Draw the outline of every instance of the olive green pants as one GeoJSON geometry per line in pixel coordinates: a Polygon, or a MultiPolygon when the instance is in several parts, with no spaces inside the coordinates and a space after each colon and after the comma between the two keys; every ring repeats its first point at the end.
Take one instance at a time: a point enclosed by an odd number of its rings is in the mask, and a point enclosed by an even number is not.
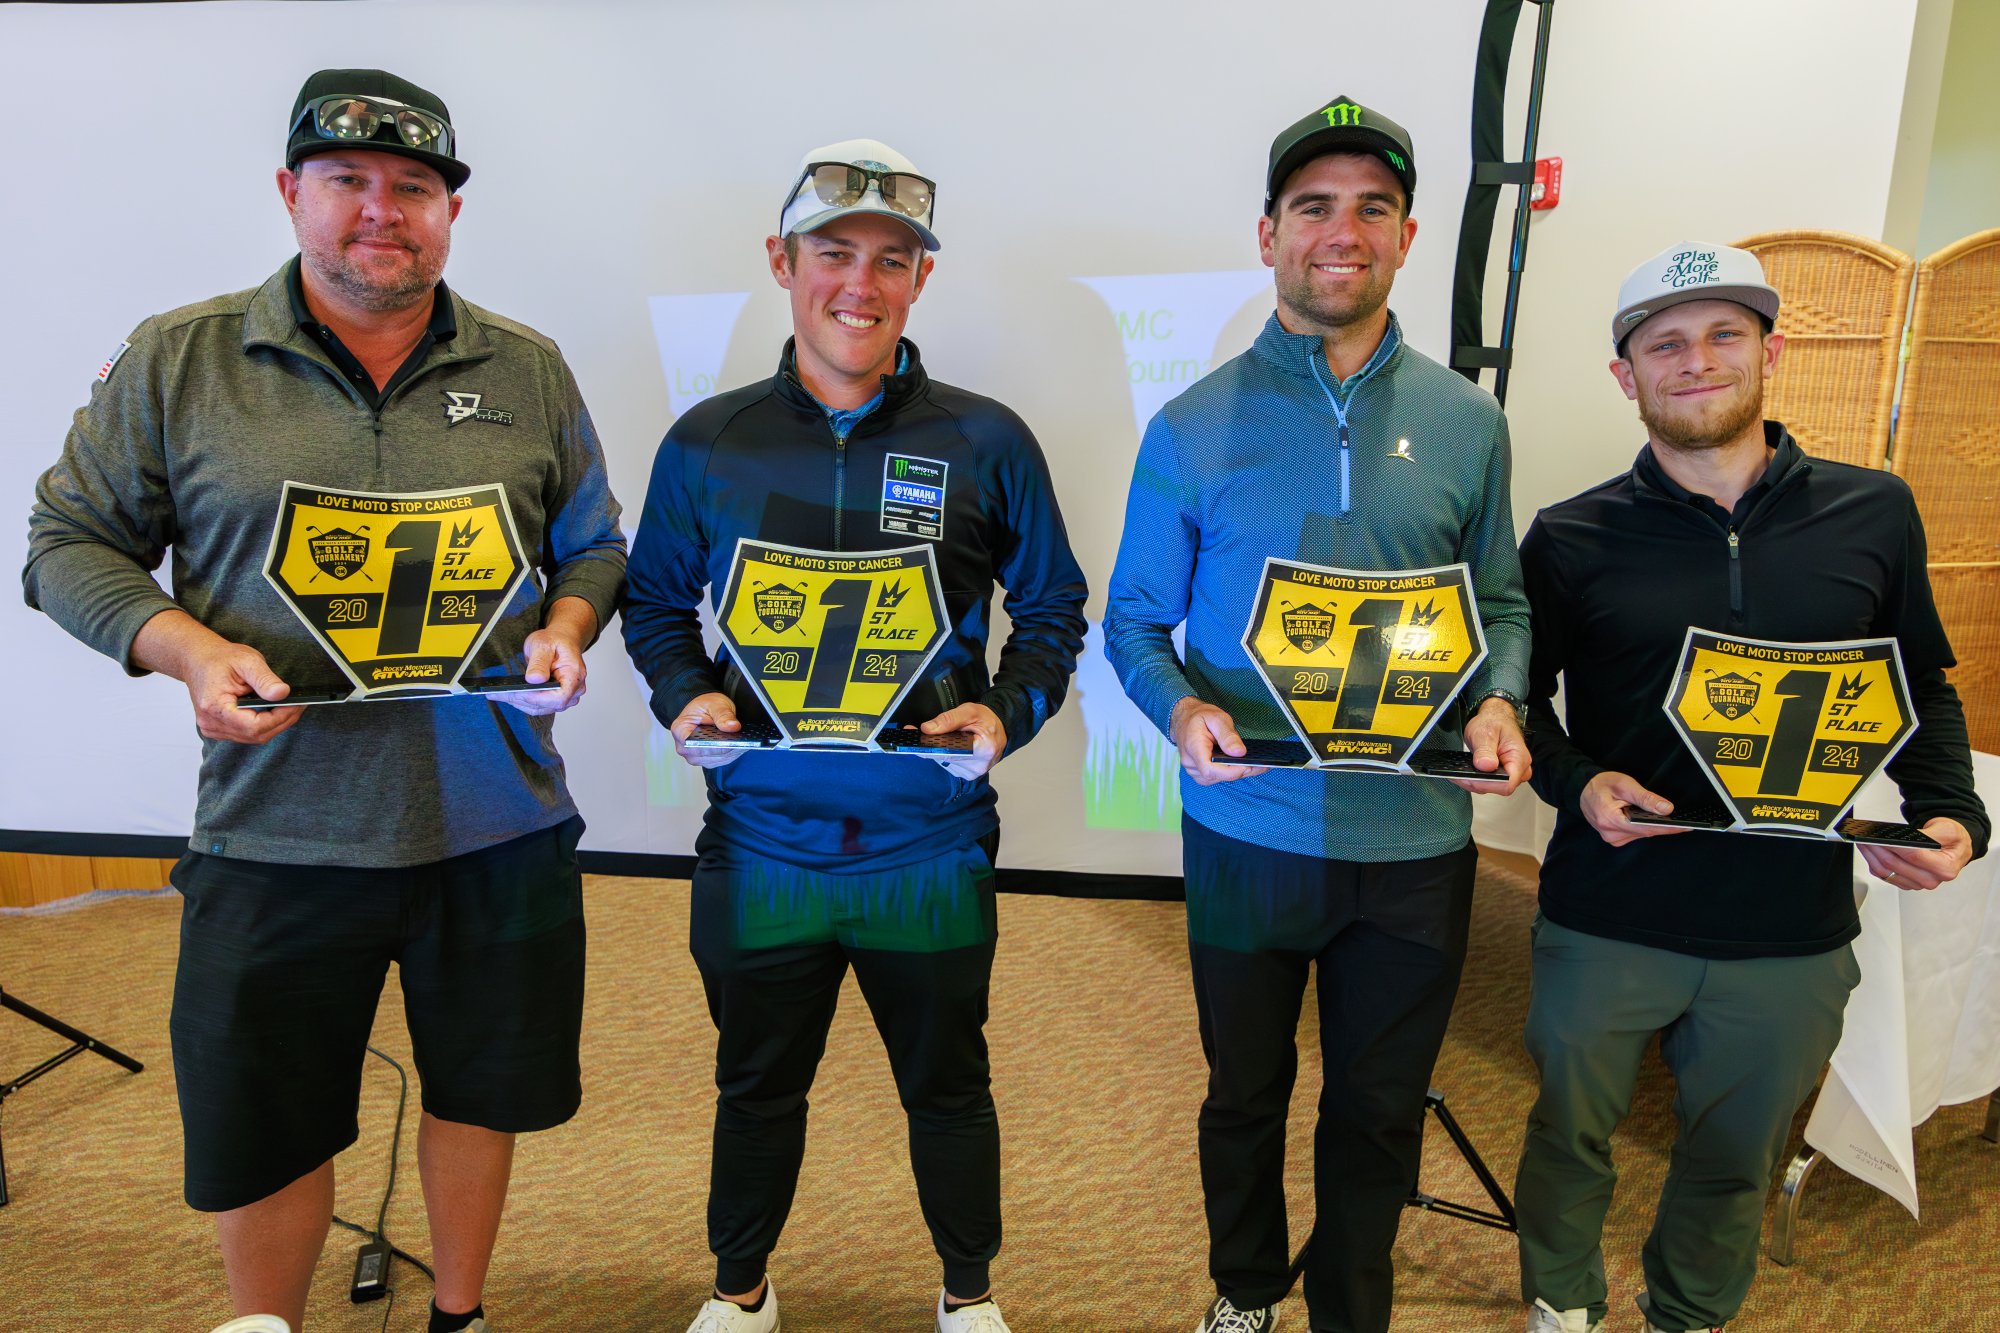
{"type": "Polygon", "coordinates": [[[1796,1110],[1811,1092],[1840,1035],[1843,1009],[1860,973],[1850,946],[1810,956],[1712,960],[1584,934],[1538,918],[1533,947],[1532,991],[1524,1041],[1540,1073],[1540,1093],[1530,1115],[1515,1189],[1524,1299],[1603,1316],[1608,1304],[1600,1235],[1616,1181],[1609,1139],[1629,1110],[1642,1054],[1655,1032],[1676,1085],[1674,1112],[1679,1127],[1653,1228],[1642,1252],[1650,1320],[1663,1330],[1719,1327],[1736,1313],[1753,1280],[1765,1201],[1796,1110]]]}

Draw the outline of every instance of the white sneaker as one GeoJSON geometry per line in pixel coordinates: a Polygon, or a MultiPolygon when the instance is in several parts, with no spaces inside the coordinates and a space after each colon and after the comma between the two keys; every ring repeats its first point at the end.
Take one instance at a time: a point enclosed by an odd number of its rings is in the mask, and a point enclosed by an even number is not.
{"type": "Polygon", "coordinates": [[[1526,1333],[1602,1333],[1605,1320],[1589,1321],[1587,1307],[1559,1311],[1538,1296],[1528,1311],[1526,1333]]]}
{"type": "Polygon", "coordinates": [[[1276,1306],[1247,1310],[1238,1309],[1227,1297],[1218,1296],[1197,1327],[1196,1333],[1268,1333],[1276,1327],[1278,1320],[1278,1311],[1276,1306]]]}
{"type": "Polygon", "coordinates": [[[775,1287],[767,1276],[763,1304],[757,1312],[749,1312],[732,1302],[712,1296],[703,1305],[686,1333],[778,1333],[780,1325],[775,1287]]]}
{"type": "Polygon", "coordinates": [[[289,1323],[280,1316],[264,1314],[255,1314],[236,1318],[215,1329],[212,1333],[291,1333],[289,1323]]]}
{"type": "Polygon", "coordinates": [[[936,1333],[1012,1333],[992,1297],[951,1311],[946,1310],[946,1293],[941,1290],[936,1313],[936,1333]]]}

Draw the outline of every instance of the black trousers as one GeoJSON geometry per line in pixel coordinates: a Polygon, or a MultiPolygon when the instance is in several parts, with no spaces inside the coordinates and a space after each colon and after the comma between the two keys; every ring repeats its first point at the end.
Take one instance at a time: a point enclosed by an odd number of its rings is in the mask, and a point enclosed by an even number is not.
{"type": "Polygon", "coordinates": [[[1192,967],[1201,1036],[1211,1075],[1199,1122],[1199,1151],[1210,1240],[1210,1269],[1218,1290],[1243,1309],[1273,1304],[1287,1289],[1290,1254],[1283,1185],[1286,1119],[1297,1070],[1296,1031],[1309,971],[1316,965],[1323,1077],[1314,1142],[1315,1231],[1304,1274],[1310,1328],[1341,1333],[1386,1333],[1393,1294],[1392,1244],[1419,1171],[1426,1095],[1462,971],[1476,859],[1474,846],[1422,860],[1385,863],[1344,862],[1274,851],[1225,837],[1186,819],[1184,833],[1192,967]]]}
{"type": "Polygon", "coordinates": [[[1001,1241],[999,1132],[984,1031],[996,935],[990,859],[997,833],[956,867],[946,863],[876,876],[819,876],[769,863],[747,875],[740,855],[728,866],[703,857],[693,880],[691,945],[717,1029],[717,1099],[707,1223],[720,1292],[748,1292],[762,1279],[793,1202],[805,1148],[808,1096],[850,965],[883,1040],[907,1120],[910,1157],[921,1209],[940,1258],[946,1291],[963,1298],[982,1295],[1001,1241]]]}

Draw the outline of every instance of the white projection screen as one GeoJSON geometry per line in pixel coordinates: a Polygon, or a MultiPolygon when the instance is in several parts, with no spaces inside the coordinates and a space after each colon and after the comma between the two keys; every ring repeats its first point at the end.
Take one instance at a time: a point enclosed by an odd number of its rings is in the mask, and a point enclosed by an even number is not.
{"type": "MultiPolygon", "coordinates": [[[[0,228],[7,297],[0,346],[9,439],[0,454],[0,565],[19,571],[34,480],[54,459],[99,366],[145,315],[259,283],[296,251],[274,182],[293,94],[315,67],[384,66],[434,90],[450,104],[471,169],[446,278],[469,299],[540,329],[561,344],[591,406],[628,524],[636,522],[654,449],[672,418],[712,392],[771,375],[789,322],[786,301],[765,270],[763,245],[802,152],[860,135],[888,140],[939,181],[937,268],[908,325],[934,376],[1005,401],[1031,424],[1048,456],[1077,554],[1091,582],[1091,636],[1066,706],[1035,743],[997,769],[1008,867],[1131,875],[1178,873],[1179,773],[1170,748],[1126,701],[1102,653],[1098,625],[1140,430],[1161,403],[1249,343],[1274,303],[1255,243],[1266,154],[1275,132],[1339,94],[1369,103],[1409,127],[1418,152],[1417,241],[1391,301],[1416,347],[1444,359],[1481,0],[1421,0],[1418,4],[1016,1],[1007,5],[846,3],[357,2],[0,6],[0,65],[19,124],[0,138],[6,193],[0,228]]],[[[134,681],[11,595],[0,599],[0,638],[10,665],[0,831],[184,836],[191,825],[199,744],[183,687],[162,677],[134,681]]],[[[687,855],[700,822],[704,788],[667,745],[613,626],[591,653],[589,698],[557,725],[590,851],[687,855]]]]}

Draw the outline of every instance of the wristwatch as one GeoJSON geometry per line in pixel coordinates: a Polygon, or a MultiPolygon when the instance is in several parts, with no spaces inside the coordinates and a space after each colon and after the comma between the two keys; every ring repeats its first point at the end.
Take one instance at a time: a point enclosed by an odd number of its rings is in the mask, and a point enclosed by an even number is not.
{"type": "Polygon", "coordinates": [[[1524,701],[1510,691],[1496,688],[1487,691],[1472,702],[1468,718],[1479,710],[1487,700],[1496,698],[1505,702],[1513,709],[1518,726],[1524,735],[1528,732],[1528,719],[1527,708],[1524,701]]]}

